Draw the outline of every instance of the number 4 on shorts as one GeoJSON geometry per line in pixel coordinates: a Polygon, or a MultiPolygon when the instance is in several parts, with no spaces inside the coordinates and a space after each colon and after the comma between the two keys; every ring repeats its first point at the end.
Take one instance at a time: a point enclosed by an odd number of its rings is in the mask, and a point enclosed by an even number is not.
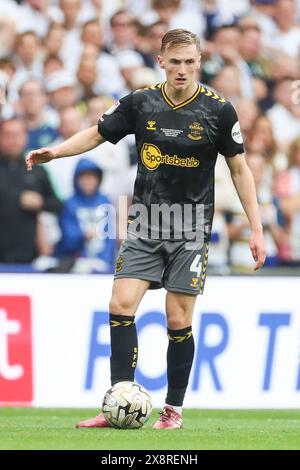
{"type": "Polygon", "coordinates": [[[199,254],[197,254],[192,263],[190,267],[190,272],[192,272],[196,273],[197,277],[200,277],[202,269],[201,255],[199,254]]]}

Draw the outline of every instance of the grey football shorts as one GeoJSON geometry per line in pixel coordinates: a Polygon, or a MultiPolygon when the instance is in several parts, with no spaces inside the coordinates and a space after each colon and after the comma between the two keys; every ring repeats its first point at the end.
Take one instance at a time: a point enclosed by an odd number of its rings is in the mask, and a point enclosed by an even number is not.
{"type": "Polygon", "coordinates": [[[208,243],[205,243],[195,249],[191,250],[186,249],[186,241],[153,240],[149,239],[132,238],[128,238],[122,242],[116,263],[115,274],[115,279],[126,278],[135,278],[152,282],[149,289],[155,289],[163,287],[168,291],[197,295],[203,293],[206,275],[208,260],[208,243]]]}

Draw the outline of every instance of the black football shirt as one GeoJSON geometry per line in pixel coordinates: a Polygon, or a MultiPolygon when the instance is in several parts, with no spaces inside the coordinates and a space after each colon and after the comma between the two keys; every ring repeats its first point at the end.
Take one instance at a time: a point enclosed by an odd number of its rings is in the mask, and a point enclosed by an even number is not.
{"type": "Polygon", "coordinates": [[[243,143],[237,116],[234,107],[213,91],[199,84],[193,96],[177,106],[166,96],[165,83],[145,89],[136,91],[124,97],[105,113],[99,121],[98,126],[99,133],[107,140],[114,144],[128,134],[135,134],[137,150],[139,158],[132,205],[140,204],[149,209],[154,205],[176,205],[191,207],[195,217],[197,204],[204,206],[204,221],[205,241],[209,241],[214,209],[214,169],[218,153],[230,157],[244,152],[243,143]]]}

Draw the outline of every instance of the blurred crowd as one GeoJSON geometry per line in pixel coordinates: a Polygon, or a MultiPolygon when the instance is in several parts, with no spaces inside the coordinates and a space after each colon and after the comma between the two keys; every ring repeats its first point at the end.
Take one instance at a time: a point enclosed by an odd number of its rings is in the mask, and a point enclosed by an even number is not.
{"type": "MultiPolygon", "coordinates": [[[[300,0],[12,0],[0,0],[0,270],[15,269],[21,265],[48,272],[112,272],[116,251],[126,229],[126,207],[130,203],[138,158],[133,136],[128,136],[115,146],[108,143],[86,154],[35,167],[30,174],[25,171],[24,158],[31,149],[56,145],[81,130],[97,123],[102,114],[119,98],[134,90],[164,81],[164,75],[156,61],[162,37],[168,29],[185,28],[197,34],[201,40],[202,62],[199,80],[233,103],[237,111],[243,133],[248,163],[254,175],[265,235],[268,266],[300,266],[300,0]],[[108,230],[116,230],[117,238],[104,236],[108,230]]],[[[210,251],[210,265],[220,269],[230,268],[245,273],[254,267],[248,245],[249,226],[233,187],[224,158],[219,156],[216,167],[216,209],[210,251]]]]}

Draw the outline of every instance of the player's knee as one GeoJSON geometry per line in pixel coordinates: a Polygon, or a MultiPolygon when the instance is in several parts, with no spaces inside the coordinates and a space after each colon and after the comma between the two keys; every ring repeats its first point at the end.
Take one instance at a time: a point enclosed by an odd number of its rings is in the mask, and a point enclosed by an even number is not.
{"type": "Polygon", "coordinates": [[[120,315],[134,315],[134,311],[133,304],[132,300],[130,298],[126,298],[112,297],[109,306],[109,310],[111,314],[120,315]]]}
{"type": "Polygon", "coordinates": [[[169,311],[167,314],[167,322],[168,328],[176,330],[179,330],[191,325],[191,320],[190,315],[186,315],[188,314],[182,309],[178,308],[177,310],[173,311],[169,311]]]}
{"type": "Polygon", "coordinates": [[[172,318],[168,318],[167,323],[168,328],[172,330],[180,330],[185,328],[191,325],[191,322],[185,318],[170,317],[172,318]]]}
{"type": "Polygon", "coordinates": [[[176,330],[179,330],[187,327],[191,325],[192,321],[192,312],[190,308],[186,308],[178,303],[176,304],[170,304],[168,305],[167,314],[167,322],[168,328],[176,330]]]}

